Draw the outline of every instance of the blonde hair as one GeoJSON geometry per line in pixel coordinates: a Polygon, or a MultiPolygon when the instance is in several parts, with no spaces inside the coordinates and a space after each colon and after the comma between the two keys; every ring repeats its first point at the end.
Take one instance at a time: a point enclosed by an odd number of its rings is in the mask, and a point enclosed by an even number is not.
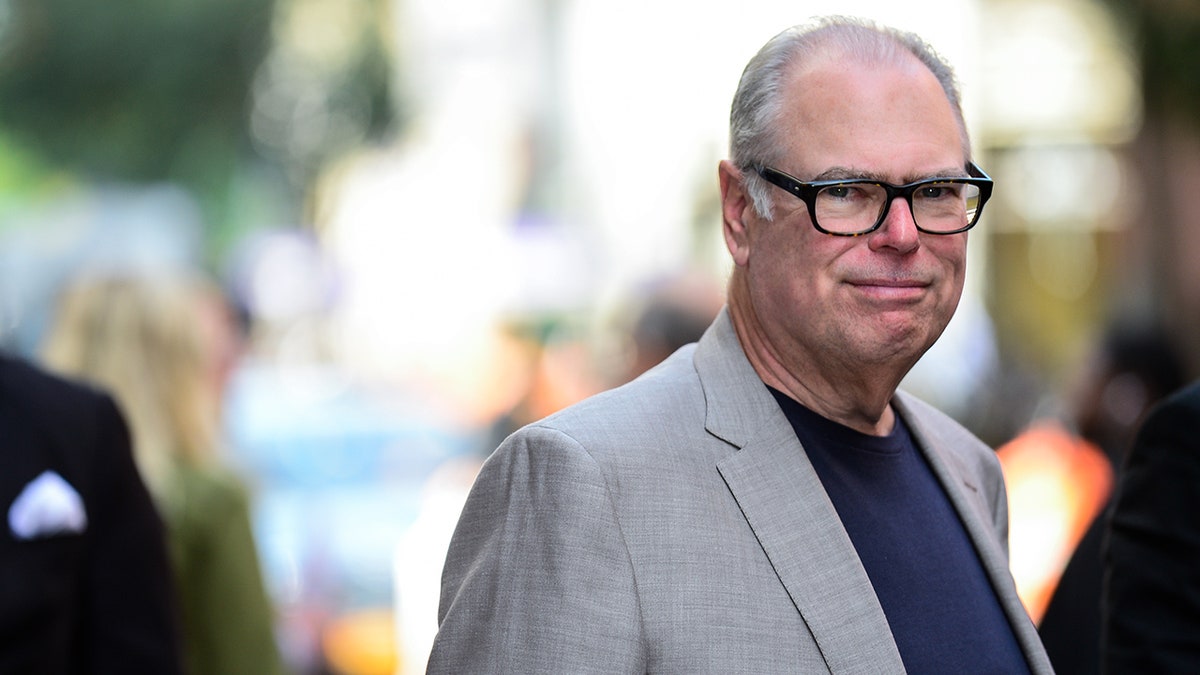
{"type": "Polygon", "coordinates": [[[92,383],[111,392],[119,402],[129,424],[139,469],[155,494],[163,497],[176,467],[204,465],[211,459],[217,446],[218,394],[210,376],[211,356],[200,311],[206,294],[214,291],[198,278],[178,275],[164,276],[107,275],[83,278],[67,287],[60,298],[56,318],[44,347],[43,358],[48,366],[92,383]]]}

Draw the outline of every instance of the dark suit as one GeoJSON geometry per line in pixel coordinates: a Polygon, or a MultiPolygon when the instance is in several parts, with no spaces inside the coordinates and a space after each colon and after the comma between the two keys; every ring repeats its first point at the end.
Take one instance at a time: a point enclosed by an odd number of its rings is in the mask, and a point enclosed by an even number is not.
{"type": "Polygon", "coordinates": [[[172,586],[162,525],[134,464],[127,427],[112,400],[102,393],[50,376],[22,362],[0,355],[0,452],[4,453],[0,482],[0,499],[7,517],[0,540],[0,673],[143,673],[166,674],[179,672],[178,641],[172,586]],[[42,504],[72,506],[77,517],[87,519],[65,529],[31,531],[13,514],[22,510],[16,501],[52,481],[59,499],[43,499],[42,504]]]}
{"type": "Polygon", "coordinates": [[[1163,401],[1150,412],[1138,434],[1117,487],[1106,558],[1108,579],[1104,601],[1105,631],[1102,659],[1105,670],[1111,673],[1200,673],[1200,381],[1163,401]]]}

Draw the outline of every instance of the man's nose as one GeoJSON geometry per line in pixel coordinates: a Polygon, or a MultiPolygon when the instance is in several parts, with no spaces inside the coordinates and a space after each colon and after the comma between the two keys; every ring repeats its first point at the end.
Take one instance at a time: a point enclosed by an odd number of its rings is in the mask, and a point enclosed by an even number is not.
{"type": "Polygon", "coordinates": [[[903,253],[907,253],[919,247],[920,241],[920,233],[916,225],[915,219],[910,202],[904,196],[897,196],[891,202],[883,223],[878,229],[871,233],[870,244],[873,249],[884,248],[891,248],[903,253]]]}

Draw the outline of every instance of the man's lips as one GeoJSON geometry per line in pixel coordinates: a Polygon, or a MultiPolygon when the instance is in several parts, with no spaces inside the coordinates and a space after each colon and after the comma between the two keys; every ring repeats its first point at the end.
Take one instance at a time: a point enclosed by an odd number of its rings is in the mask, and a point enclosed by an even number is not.
{"type": "Polygon", "coordinates": [[[930,286],[929,282],[920,279],[865,278],[861,279],[849,279],[847,283],[868,296],[883,299],[903,300],[918,298],[930,286]]]}

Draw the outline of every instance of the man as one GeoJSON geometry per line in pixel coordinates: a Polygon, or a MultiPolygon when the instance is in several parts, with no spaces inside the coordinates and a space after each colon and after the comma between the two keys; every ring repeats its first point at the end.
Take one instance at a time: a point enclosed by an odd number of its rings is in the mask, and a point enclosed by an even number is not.
{"type": "Polygon", "coordinates": [[[1150,411],[1138,433],[1116,489],[1107,545],[1101,660],[1104,673],[1192,673],[1200,671],[1200,381],[1173,394],[1150,411]]]}
{"type": "Polygon", "coordinates": [[[1006,561],[1006,500],[995,454],[951,419],[895,388],[949,322],[963,288],[966,238],[991,188],[973,163],[951,72],[914,36],[837,18],[776,36],[750,61],[735,96],[731,124],[731,160],[719,164],[725,238],[734,263],[726,307],[696,346],[685,347],[641,378],[527,427],[508,438],[485,464],[465,507],[444,568],[439,630],[429,665],[430,672],[757,672],[1050,672],[1045,654],[1015,592],[1006,561]]]}
{"type": "Polygon", "coordinates": [[[126,673],[167,674],[180,672],[173,593],[162,526],[134,464],[127,429],[110,396],[51,376],[21,361],[0,354],[0,445],[3,449],[4,469],[0,474],[0,493],[7,515],[4,537],[0,537],[0,673],[126,673]]]}

